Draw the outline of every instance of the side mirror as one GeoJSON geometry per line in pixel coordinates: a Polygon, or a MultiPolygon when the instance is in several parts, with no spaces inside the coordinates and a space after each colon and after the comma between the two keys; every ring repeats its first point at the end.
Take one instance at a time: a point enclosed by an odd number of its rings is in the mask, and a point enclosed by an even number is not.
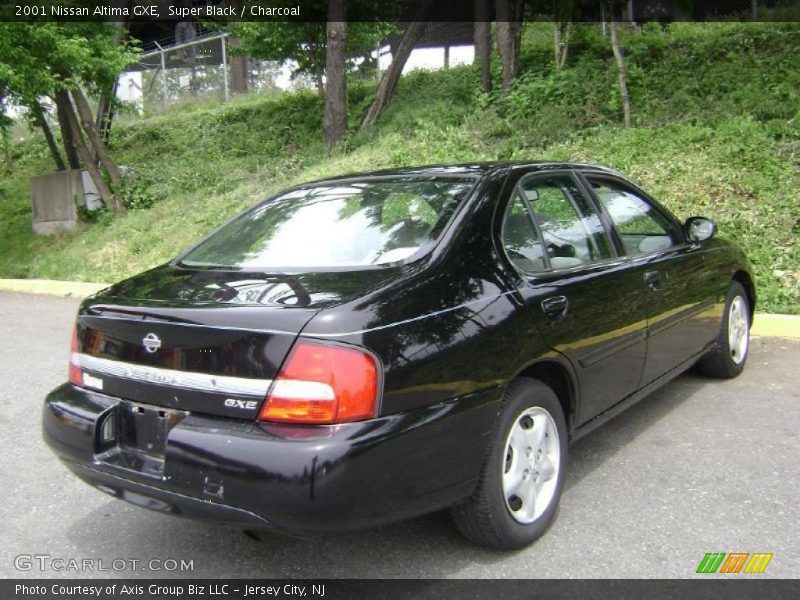
{"type": "Polygon", "coordinates": [[[710,239],[716,234],[717,228],[715,222],[704,217],[695,216],[687,219],[684,225],[684,231],[689,241],[694,242],[702,242],[710,239]]]}

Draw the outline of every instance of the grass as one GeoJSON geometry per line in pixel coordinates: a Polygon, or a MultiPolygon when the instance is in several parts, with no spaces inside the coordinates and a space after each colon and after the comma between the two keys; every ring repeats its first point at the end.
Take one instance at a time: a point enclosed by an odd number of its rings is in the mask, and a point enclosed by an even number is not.
{"type": "Polygon", "coordinates": [[[570,160],[601,163],[620,169],[658,197],[681,218],[699,213],[717,220],[721,234],[741,242],[756,267],[761,310],[800,314],[800,197],[798,179],[800,164],[800,54],[792,51],[800,41],[798,24],[674,24],[667,31],[648,26],[642,35],[626,31],[623,40],[629,68],[635,127],[622,128],[614,64],[607,40],[595,28],[576,27],[566,69],[553,73],[549,24],[531,24],[525,32],[521,60],[523,72],[510,94],[479,94],[476,75],[469,67],[433,73],[417,72],[402,78],[395,98],[375,127],[356,133],[356,123],[375,88],[363,83],[350,89],[351,135],[329,156],[319,138],[322,102],[312,93],[241,97],[227,104],[200,105],[116,128],[111,148],[118,161],[135,169],[134,181],[124,192],[134,208],[122,217],[107,213],[75,234],[39,238],[31,234],[27,179],[53,169],[42,140],[36,135],[14,145],[14,172],[0,180],[0,277],[36,277],[111,282],[164,262],[216,225],[266,195],[289,184],[347,172],[413,164],[500,159],[525,160],[570,160]]]}

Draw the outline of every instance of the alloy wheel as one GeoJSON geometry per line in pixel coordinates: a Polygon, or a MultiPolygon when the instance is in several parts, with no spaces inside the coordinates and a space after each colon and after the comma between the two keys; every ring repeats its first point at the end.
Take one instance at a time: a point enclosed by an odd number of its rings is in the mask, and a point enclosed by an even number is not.
{"type": "Polygon", "coordinates": [[[540,517],[549,506],[555,494],[560,464],[560,447],[557,427],[550,413],[541,407],[529,407],[517,416],[506,439],[506,450],[503,457],[502,480],[503,495],[507,508],[514,519],[521,524],[530,524],[540,517]]]}

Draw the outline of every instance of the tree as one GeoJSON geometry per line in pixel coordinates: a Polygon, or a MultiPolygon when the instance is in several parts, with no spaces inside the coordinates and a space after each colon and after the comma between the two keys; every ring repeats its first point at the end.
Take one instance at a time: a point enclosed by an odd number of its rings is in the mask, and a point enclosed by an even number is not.
{"type": "Polygon", "coordinates": [[[330,0],[327,27],[327,53],[326,66],[327,82],[325,92],[325,105],[323,121],[323,133],[326,143],[329,149],[345,135],[347,130],[346,81],[346,39],[347,33],[346,10],[347,0],[330,0]]]}
{"type": "MultiPolygon", "coordinates": [[[[115,78],[112,83],[100,92],[96,117],[96,126],[105,142],[109,141],[111,124],[114,114],[118,78],[115,78]]],[[[114,21],[111,23],[114,27],[113,43],[117,45],[121,44],[126,40],[128,23],[127,17],[123,17],[123,21],[114,21]]],[[[115,8],[126,9],[130,10],[131,0],[112,0],[112,4],[115,8]]]]}
{"type": "MultiPolygon", "coordinates": [[[[229,31],[238,41],[238,46],[231,47],[231,54],[282,62],[291,61],[296,65],[293,69],[292,76],[312,76],[320,95],[324,95],[324,82],[327,59],[327,42],[328,0],[311,0],[303,3],[303,22],[290,22],[274,21],[229,23],[229,31]]],[[[372,52],[380,41],[395,29],[393,24],[386,22],[370,21],[370,11],[374,9],[374,3],[370,0],[349,0],[348,5],[347,32],[345,46],[346,57],[359,57],[372,52]]],[[[296,6],[296,0],[277,0],[270,5],[296,6]]]]}
{"type": "Polygon", "coordinates": [[[64,105],[64,98],[68,99],[68,95],[64,92],[56,92],[53,96],[53,100],[56,106],[56,112],[61,134],[62,142],[67,160],[68,165],[70,169],[80,169],[81,164],[73,140],[73,135],[68,117],[64,105]]]}
{"type": "Polygon", "coordinates": [[[479,69],[481,77],[481,91],[488,94],[492,89],[491,70],[491,46],[490,9],[489,0],[475,0],[474,7],[474,31],[475,63],[479,69]]]}
{"type": "Polygon", "coordinates": [[[625,127],[631,127],[631,110],[630,99],[627,82],[627,71],[623,54],[618,42],[618,22],[612,12],[611,29],[611,44],[613,53],[616,61],[618,72],[618,77],[625,127]]]}
{"type": "MultiPolygon", "coordinates": [[[[112,193],[97,166],[98,159],[113,183],[119,183],[120,175],[97,128],[83,88],[98,95],[113,85],[119,74],[136,56],[135,48],[127,42],[119,42],[119,28],[105,23],[14,23],[0,23],[0,89],[7,89],[16,102],[28,108],[35,118],[40,99],[48,97],[55,101],[66,154],[70,167],[78,168],[81,161],[89,172],[105,203],[121,210],[125,207],[120,198],[112,193]],[[91,152],[83,138],[84,130],[90,140],[91,152]],[[74,111],[73,97],[80,116],[80,122],[74,111]]],[[[37,119],[40,126],[47,121],[37,119]]]]}
{"type": "Polygon", "coordinates": [[[560,72],[565,65],[568,53],[569,43],[569,37],[572,23],[569,21],[564,22],[557,19],[553,21],[554,43],[554,57],[556,72],[560,72]]]}
{"type": "Polygon", "coordinates": [[[43,132],[49,150],[59,171],[67,170],[64,162],[46,118],[44,109],[38,101],[32,101],[29,107],[31,112],[31,116],[34,122],[43,132]]]}
{"type": "Polygon", "coordinates": [[[497,29],[497,44],[503,67],[502,84],[502,89],[505,93],[510,90],[511,84],[518,74],[519,64],[519,55],[521,38],[523,6],[523,0],[497,0],[495,5],[497,29]]]}
{"type": "Polygon", "coordinates": [[[96,163],[94,158],[86,145],[81,132],[81,127],[76,116],[71,102],[68,93],[64,91],[60,91],[62,105],[69,123],[73,143],[78,155],[89,173],[105,205],[108,206],[114,205],[120,211],[124,210],[124,205],[118,195],[113,193],[106,182],[96,163]]]}
{"type": "MultiPolygon", "coordinates": [[[[249,58],[243,54],[233,53],[229,59],[229,63],[231,83],[231,92],[238,94],[247,93],[249,85],[249,58]]],[[[238,47],[239,43],[238,39],[234,37],[228,37],[227,42],[230,49],[238,47]]]]}
{"type": "Polygon", "coordinates": [[[433,0],[422,0],[412,23],[410,23],[397,49],[393,54],[393,60],[389,67],[382,77],[374,100],[363,117],[360,125],[362,129],[375,122],[382,111],[391,99],[402,71],[413,49],[428,26],[426,20],[430,15],[434,6],[433,0]]]}
{"type": "Polygon", "coordinates": [[[2,141],[5,164],[5,169],[7,173],[11,173],[13,166],[13,162],[10,149],[10,129],[13,124],[13,120],[6,114],[5,96],[1,89],[0,91],[0,137],[2,137],[2,141]]]}

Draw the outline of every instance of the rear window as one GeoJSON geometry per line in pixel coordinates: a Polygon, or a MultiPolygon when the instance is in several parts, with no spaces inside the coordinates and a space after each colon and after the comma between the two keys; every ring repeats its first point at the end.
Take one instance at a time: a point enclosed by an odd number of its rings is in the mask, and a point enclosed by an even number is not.
{"type": "Polygon", "coordinates": [[[269,269],[273,268],[348,267],[389,264],[419,257],[431,249],[459,205],[468,195],[475,183],[475,178],[400,178],[365,181],[345,181],[294,190],[278,196],[236,218],[184,255],[179,265],[197,268],[269,269]]]}

